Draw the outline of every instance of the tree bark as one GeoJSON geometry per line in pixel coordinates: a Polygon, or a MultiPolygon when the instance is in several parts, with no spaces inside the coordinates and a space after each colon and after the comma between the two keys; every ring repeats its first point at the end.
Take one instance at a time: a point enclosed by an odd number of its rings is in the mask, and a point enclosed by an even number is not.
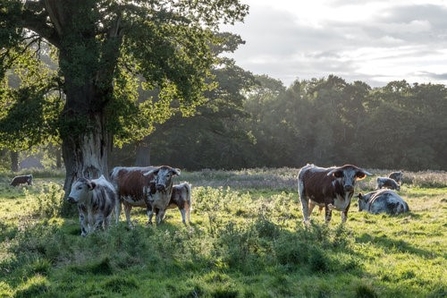
{"type": "Polygon", "coordinates": [[[140,143],[137,148],[135,166],[147,166],[151,165],[150,162],[150,150],[151,152],[149,137],[145,137],[140,143]]]}
{"type": "Polygon", "coordinates": [[[16,151],[10,151],[11,167],[11,171],[14,172],[18,172],[19,168],[19,153],[16,151]]]}
{"type": "Polygon", "coordinates": [[[70,191],[71,185],[77,178],[84,177],[90,179],[95,179],[102,175],[108,178],[108,158],[111,145],[111,136],[109,132],[107,132],[105,125],[103,112],[97,112],[94,116],[94,127],[82,134],[78,135],[69,135],[63,138],[62,149],[63,158],[65,163],[66,174],[64,189],[67,196],[70,191]]]}

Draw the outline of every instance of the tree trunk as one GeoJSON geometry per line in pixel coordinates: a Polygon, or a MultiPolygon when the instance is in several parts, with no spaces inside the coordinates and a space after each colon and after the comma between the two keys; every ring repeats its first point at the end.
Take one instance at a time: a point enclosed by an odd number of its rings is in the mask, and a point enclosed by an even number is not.
{"type": "Polygon", "coordinates": [[[66,170],[66,176],[64,186],[66,197],[70,191],[71,185],[77,178],[84,177],[90,179],[95,179],[102,175],[103,175],[107,178],[109,177],[108,168],[108,158],[111,145],[111,136],[106,130],[103,113],[98,112],[93,116],[95,117],[93,127],[83,134],[77,135],[70,135],[63,138],[62,148],[62,152],[66,170]]]}
{"type": "Polygon", "coordinates": [[[10,151],[11,167],[11,171],[14,172],[18,172],[19,168],[19,153],[16,151],[10,151]]]}
{"type": "Polygon", "coordinates": [[[146,166],[151,165],[150,162],[150,144],[149,137],[145,137],[139,144],[137,148],[135,166],[146,166]]]}
{"type": "Polygon", "coordinates": [[[56,150],[56,167],[57,169],[61,169],[62,167],[62,153],[61,148],[58,147],[56,150]]]}

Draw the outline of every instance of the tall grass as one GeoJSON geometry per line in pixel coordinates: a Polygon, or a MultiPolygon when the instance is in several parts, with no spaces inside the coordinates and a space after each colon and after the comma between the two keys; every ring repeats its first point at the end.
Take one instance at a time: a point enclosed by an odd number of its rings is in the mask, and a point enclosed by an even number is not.
{"type": "MultiPolygon", "coordinates": [[[[62,217],[57,211],[61,201],[62,189],[57,179],[37,179],[34,187],[4,188],[0,192],[0,225],[2,232],[0,239],[0,297],[259,297],[443,297],[447,292],[446,224],[447,220],[447,203],[444,188],[427,188],[412,182],[425,179],[416,175],[411,183],[405,183],[400,194],[410,203],[412,212],[395,217],[358,212],[354,201],[346,224],[342,226],[339,212],[334,212],[333,221],[328,225],[323,224],[323,214],[314,213],[312,226],[304,228],[294,180],[297,172],[293,169],[255,169],[240,171],[205,171],[182,174],[181,179],[193,183],[193,209],[191,226],[183,226],[178,210],[169,210],[164,225],[145,226],[146,216],[143,209],[134,208],[131,215],[137,222],[135,229],[128,229],[123,218],[118,226],[114,225],[107,231],[98,231],[84,238],[79,236],[79,224],[76,216],[62,217]]],[[[368,178],[356,190],[372,188],[374,178],[368,178]]]]}

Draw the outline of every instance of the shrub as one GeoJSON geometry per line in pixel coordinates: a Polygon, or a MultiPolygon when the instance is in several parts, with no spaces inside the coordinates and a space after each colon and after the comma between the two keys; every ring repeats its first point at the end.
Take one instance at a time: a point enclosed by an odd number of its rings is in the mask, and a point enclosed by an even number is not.
{"type": "Polygon", "coordinates": [[[44,186],[42,191],[38,194],[34,196],[27,190],[25,190],[26,197],[31,201],[34,201],[34,209],[33,214],[41,217],[42,218],[50,218],[58,216],[61,214],[61,209],[63,200],[63,196],[64,192],[61,186],[55,183],[50,182],[44,186]]]}

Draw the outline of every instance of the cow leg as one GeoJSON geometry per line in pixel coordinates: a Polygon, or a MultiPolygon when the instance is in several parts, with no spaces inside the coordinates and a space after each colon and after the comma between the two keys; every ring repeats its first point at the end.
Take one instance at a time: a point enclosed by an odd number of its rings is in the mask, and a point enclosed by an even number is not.
{"type": "Polygon", "coordinates": [[[88,233],[88,227],[87,216],[85,216],[84,211],[83,213],[80,209],[79,214],[79,220],[81,228],[81,236],[85,237],[88,233]]]}
{"type": "Polygon", "coordinates": [[[191,206],[188,202],[185,207],[186,211],[186,215],[188,223],[191,223],[190,215],[191,213],[191,206]]]}
{"type": "Polygon", "coordinates": [[[121,211],[121,202],[118,198],[118,200],[115,205],[114,209],[115,215],[116,224],[118,225],[119,224],[119,220],[121,211]]]}
{"type": "MultiPolygon", "coordinates": [[[[311,204],[309,199],[303,196],[301,196],[302,210],[304,220],[303,220],[306,225],[310,224],[310,214],[309,207],[311,204]]],[[[312,208],[313,210],[313,207],[312,208]]]]}
{"type": "Polygon", "coordinates": [[[342,223],[345,223],[347,221],[348,211],[350,207],[350,204],[349,204],[344,211],[341,212],[341,217],[342,223]]]}
{"type": "Polygon", "coordinates": [[[164,210],[160,209],[157,214],[156,216],[157,222],[157,224],[161,224],[164,218],[166,210],[164,210]]]}
{"type": "Polygon", "coordinates": [[[332,211],[329,207],[329,206],[326,205],[325,208],[325,223],[329,223],[331,220],[332,215],[332,211]]]}
{"type": "Polygon", "coordinates": [[[182,219],[182,223],[186,225],[186,210],[184,208],[180,209],[179,207],[179,210],[181,214],[182,219]]]}
{"type": "Polygon", "coordinates": [[[133,228],[133,226],[131,222],[130,213],[130,212],[132,208],[132,206],[130,204],[124,203],[123,202],[125,214],[127,223],[129,227],[129,228],[133,228]]]}
{"type": "Polygon", "coordinates": [[[109,214],[109,215],[103,218],[103,222],[101,226],[103,227],[103,230],[107,230],[110,226],[112,218],[112,213],[109,214]]]}
{"type": "Polygon", "coordinates": [[[104,229],[105,229],[106,223],[105,221],[108,219],[104,218],[103,214],[97,214],[94,216],[92,216],[92,221],[89,222],[94,222],[94,223],[90,228],[90,232],[94,232],[100,226],[104,229]]]}
{"type": "Polygon", "coordinates": [[[148,224],[152,224],[152,219],[154,211],[152,206],[147,206],[147,210],[146,210],[148,218],[148,224]]]}

